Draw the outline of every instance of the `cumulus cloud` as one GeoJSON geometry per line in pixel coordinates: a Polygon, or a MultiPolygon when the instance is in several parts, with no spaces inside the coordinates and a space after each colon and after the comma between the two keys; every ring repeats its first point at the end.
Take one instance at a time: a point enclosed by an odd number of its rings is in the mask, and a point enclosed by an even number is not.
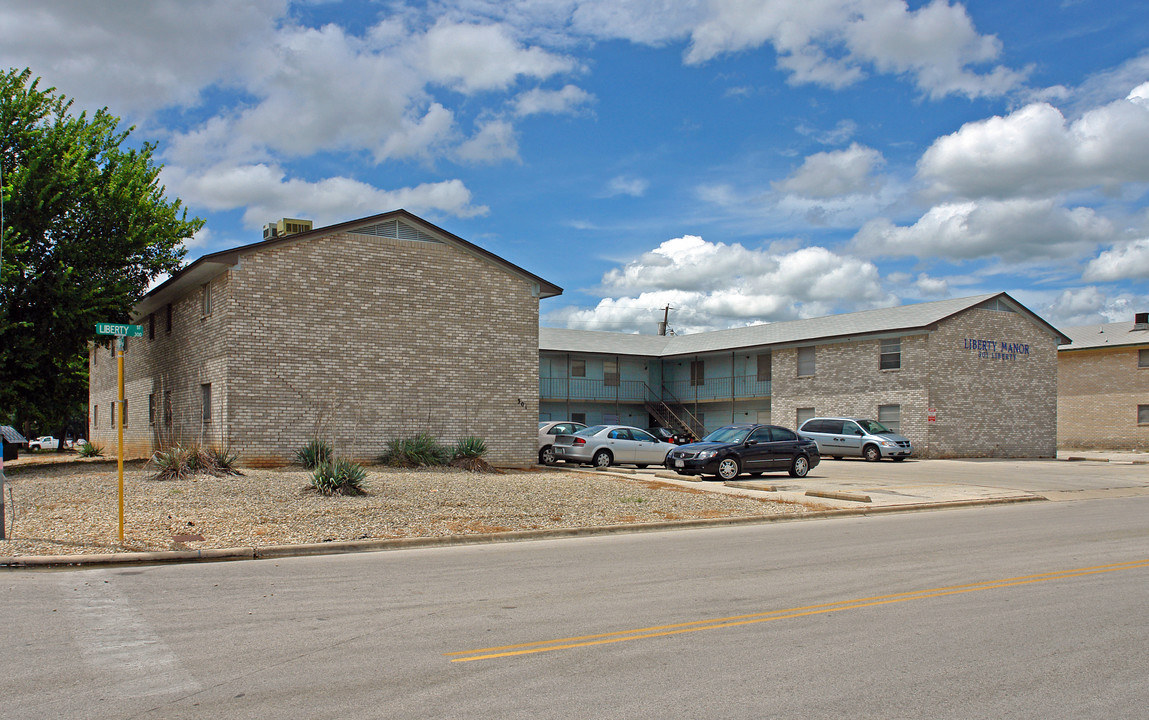
{"type": "Polygon", "coordinates": [[[1109,294],[1093,286],[1064,290],[1042,306],[1039,314],[1057,327],[1068,327],[1132,321],[1136,312],[1143,312],[1149,305],[1149,295],[1139,295],[1132,293],[1119,293],[1109,294]]]}
{"type": "Polygon", "coordinates": [[[1117,246],[1100,253],[1098,257],[1088,263],[1082,277],[1085,282],[1102,282],[1129,279],[1149,280],[1149,239],[1143,239],[1117,246]]]}
{"type": "Polygon", "coordinates": [[[1051,200],[1021,200],[975,201],[942,204],[932,208],[911,226],[898,226],[886,219],[875,219],[862,226],[851,242],[856,251],[866,255],[937,257],[959,260],[996,257],[1006,261],[1019,262],[1065,258],[1084,253],[1100,243],[1113,240],[1116,232],[1111,223],[1088,208],[1064,209],[1051,200]]]}
{"type": "Polygon", "coordinates": [[[459,146],[455,156],[463,162],[480,164],[519,159],[517,138],[512,124],[502,119],[485,121],[473,137],[459,146]]]}
{"type": "Polygon", "coordinates": [[[774,184],[776,190],[810,198],[826,198],[873,192],[879,186],[873,172],[885,162],[880,153],[876,150],[853,143],[848,149],[837,151],[816,153],[807,157],[799,168],[785,180],[774,184]]]}
{"type": "Polygon", "coordinates": [[[882,289],[878,270],[872,263],[815,246],[783,253],[749,249],[739,244],[710,243],[699,237],[689,235],[669,240],[636,259],[603,274],[602,291],[615,297],[604,298],[592,309],[566,308],[548,315],[549,321],[583,329],[628,329],[649,331],[653,310],[669,304],[675,308],[672,325],[681,332],[694,332],[772,321],[824,315],[844,307],[891,305],[896,300],[882,289]]]}
{"type": "Polygon", "coordinates": [[[286,171],[274,166],[259,164],[242,166],[222,166],[192,173],[177,167],[164,168],[163,181],[188,203],[216,211],[244,208],[243,220],[246,226],[254,229],[276,219],[304,214],[320,226],[403,207],[414,212],[447,213],[461,218],[487,214],[488,207],[472,205],[472,194],[460,180],[452,180],[390,190],[383,190],[350,178],[337,177],[311,182],[287,177],[286,171]]]}
{"type": "Polygon", "coordinates": [[[1126,183],[1149,182],[1149,83],[1135,88],[1128,96],[1084,113],[1080,118],[1070,121],[1058,109],[1046,103],[1034,103],[1003,117],[999,116],[964,125],[960,130],[935,141],[918,162],[918,173],[935,194],[999,198],[1037,196],[1098,186],[1111,191],[1126,183]]]}
{"type": "Polygon", "coordinates": [[[440,21],[427,31],[410,52],[417,58],[415,65],[425,71],[432,80],[467,94],[508,88],[521,77],[543,79],[575,69],[575,63],[569,58],[554,54],[537,47],[524,47],[501,26],[440,21]]]}

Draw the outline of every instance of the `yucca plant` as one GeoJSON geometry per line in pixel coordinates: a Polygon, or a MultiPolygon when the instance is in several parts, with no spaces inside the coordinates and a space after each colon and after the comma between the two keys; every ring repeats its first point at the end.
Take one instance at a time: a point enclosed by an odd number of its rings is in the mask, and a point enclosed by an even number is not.
{"type": "Polygon", "coordinates": [[[295,454],[296,461],[308,469],[315,469],[321,464],[332,460],[334,455],[331,444],[326,441],[319,439],[313,439],[305,445],[297,450],[295,454]]]}
{"type": "Polygon", "coordinates": [[[494,468],[482,458],[489,451],[484,440],[475,436],[468,436],[457,441],[453,451],[453,457],[450,463],[451,466],[462,468],[474,472],[496,472],[494,468]]]}
{"type": "Polygon", "coordinates": [[[420,467],[445,465],[451,459],[452,453],[450,449],[442,446],[430,435],[426,433],[421,433],[411,438],[394,439],[389,442],[387,450],[379,460],[385,464],[402,467],[420,467]]]}
{"type": "Polygon", "coordinates": [[[90,442],[86,442],[77,449],[78,455],[85,458],[102,457],[104,451],[103,446],[90,442]]]}
{"type": "Polygon", "coordinates": [[[202,455],[200,463],[204,470],[215,476],[242,475],[236,466],[239,456],[228,447],[222,448],[212,446],[208,448],[202,455]]]}
{"type": "Polygon", "coordinates": [[[367,473],[363,467],[347,459],[336,459],[322,462],[314,468],[311,478],[311,483],[315,490],[325,495],[361,495],[365,493],[363,486],[367,473]]]}
{"type": "Polygon", "coordinates": [[[195,474],[197,467],[198,453],[191,448],[174,445],[164,449],[157,450],[153,455],[150,462],[157,468],[157,473],[153,476],[152,480],[178,480],[187,478],[195,474]]]}

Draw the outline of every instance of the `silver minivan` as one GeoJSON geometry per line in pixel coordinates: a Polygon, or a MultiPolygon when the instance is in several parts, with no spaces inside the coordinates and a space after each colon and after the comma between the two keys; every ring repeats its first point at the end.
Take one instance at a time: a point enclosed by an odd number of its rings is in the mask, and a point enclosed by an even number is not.
{"type": "Polygon", "coordinates": [[[912,454],[912,445],[908,438],[895,433],[880,423],[872,420],[839,417],[835,418],[812,418],[804,422],[798,430],[799,434],[816,442],[823,457],[839,458],[846,456],[864,457],[867,461],[877,461],[885,457],[901,462],[912,454]]]}

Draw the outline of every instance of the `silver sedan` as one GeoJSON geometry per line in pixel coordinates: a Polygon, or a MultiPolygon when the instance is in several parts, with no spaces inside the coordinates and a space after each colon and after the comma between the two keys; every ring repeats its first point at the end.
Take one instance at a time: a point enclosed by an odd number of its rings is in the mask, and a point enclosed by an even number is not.
{"type": "Polygon", "coordinates": [[[597,467],[606,467],[617,464],[633,464],[640,468],[664,464],[667,455],[675,446],[660,440],[647,431],[630,426],[610,425],[595,425],[571,434],[557,436],[553,448],[556,459],[579,463],[590,463],[597,467]]]}

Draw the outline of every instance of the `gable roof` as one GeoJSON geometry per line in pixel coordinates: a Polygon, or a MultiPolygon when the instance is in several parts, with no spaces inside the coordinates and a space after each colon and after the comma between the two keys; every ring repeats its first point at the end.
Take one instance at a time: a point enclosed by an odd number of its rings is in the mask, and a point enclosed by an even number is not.
{"type": "Polygon", "coordinates": [[[606,332],[540,328],[540,350],[668,357],[734,350],[744,348],[783,345],[831,340],[847,341],[865,336],[926,331],[939,322],[971,308],[999,299],[1016,312],[1023,314],[1041,329],[1058,338],[1059,344],[1071,342],[1069,338],[1004,292],[799,320],[771,323],[681,336],[648,336],[606,332]]]}
{"type": "Polygon", "coordinates": [[[1125,347],[1139,345],[1149,345],[1149,329],[1134,329],[1135,322],[1131,321],[1096,325],[1076,326],[1063,329],[1064,333],[1070,337],[1072,343],[1067,346],[1059,348],[1059,352],[1110,347],[1125,347]]]}
{"type": "Polygon", "coordinates": [[[562,288],[413,214],[402,209],[288,235],[281,236],[202,256],[147,293],[132,309],[136,317],[141,317],[182,296],[238,264],[242,255],[258,252],[283,244],[304,241],[334,234],[352,232],[358,229],[369,229],[369,234],[380,234],[373,229],[388,222],[395,222],[399,233],[402,226],[408,226],[413,239],[428,239],[447,243],[538,285],[540,299],[563,294],[562,288]]]}

